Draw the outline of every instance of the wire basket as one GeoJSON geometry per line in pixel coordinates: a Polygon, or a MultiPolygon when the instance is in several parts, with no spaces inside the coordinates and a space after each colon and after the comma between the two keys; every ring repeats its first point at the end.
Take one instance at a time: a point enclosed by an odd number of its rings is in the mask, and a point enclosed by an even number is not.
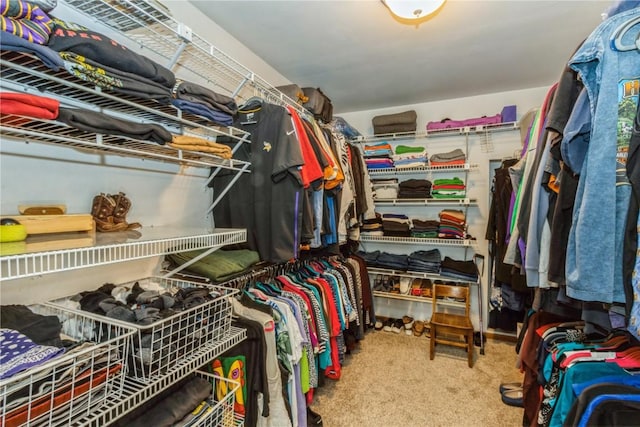
{"type": "Polygon", "coordinates": [[[236,400],[236,394],[241,391],[241,387],[239,383],[235,381],[202,371],[195,371],[197,375],[210,381],[213,387],[213,391],[209,400],[196,410],[204,411],[204,414],[191,426],[206,427],[239,427],[244,426],[244,418],[235,412],[234,407],[236,400]]]}
{"type": "Polygon", "coordinates": [[[121,325],[113,324],[90,313],[70,312],[60,308],[42,305],[36,305],[28,307],[35,313],[42,315],[56,315],[62,324],[62,333],[74,341],[74,346],[65,347],[65,353],[44,363],[0,381],[0,424],[4,427],[47,425],[62,426],[70,425],[73,419],[89,414],[92,409],[120,396],[123,390],[126,358],[131,340],[137,330],[130,325],[121,325]]]}
{"type": "MultiPolygon", "coordinates": [[[[130,289],[137,283],[144,289],[159,289],[172,295],[182,289],[198,289],[206,291],[212,298],[185,310],[145,325],[117,320],[101,316],[99,317],[118,324],[133,326],[138,332],[132,337],[127,366],[129,376],[144,382],[156,380],[183,360],[187,359],[199,351],[203,345],[224,339],[230,332],[231,324],[231,305],[228,297],[240,292],[234,289],[188,281],[156,277],[151,277],[118,285],[130,289]]],[[[59,306],[65,304],[66,298],[50,302],[59,306]]]]}

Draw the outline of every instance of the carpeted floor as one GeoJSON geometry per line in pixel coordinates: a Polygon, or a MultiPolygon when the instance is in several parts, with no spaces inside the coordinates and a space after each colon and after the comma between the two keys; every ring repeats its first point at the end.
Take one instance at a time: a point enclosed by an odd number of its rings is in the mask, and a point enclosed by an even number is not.
{"type": "Polygon", "coordinates": [[[517,427],[522,425],[522,409],[508,406],[502,403],[498,389],[501,382],[522,380],[522,376],[515,367],[516,355],[513,344],[489,340],[485,347],[485,355],[479,355],[479,348],[475,347],[475,360],[473,369],[468,367],[465,349],[441,345],[437,345],[435,360],[429,360],[429,339],[390,332],[372,331],[360,342],[358,350],[347,356],[340,381],[329,382],[317,392],[311,409],[322,415],[324,427],[404,427],[445,426],[449,427],[490,426],[510,426],[517,427]]]}

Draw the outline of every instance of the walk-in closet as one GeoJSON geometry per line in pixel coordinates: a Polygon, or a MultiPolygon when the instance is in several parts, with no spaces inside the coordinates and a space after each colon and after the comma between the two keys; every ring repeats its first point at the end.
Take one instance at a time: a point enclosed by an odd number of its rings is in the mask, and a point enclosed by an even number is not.
{"type": "Polygon", "coordinates": [[[0,0],[0,426],[240,427],[617,426],[640,424],[640,216],[636,152],[640,144],[640,0],[562,1],[364,0],[360,1],[46,0],[0,0]]]}

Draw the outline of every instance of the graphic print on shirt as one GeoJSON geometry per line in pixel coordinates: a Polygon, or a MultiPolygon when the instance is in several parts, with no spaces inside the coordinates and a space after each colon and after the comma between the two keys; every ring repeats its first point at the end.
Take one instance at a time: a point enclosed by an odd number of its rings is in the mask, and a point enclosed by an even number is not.
{"type": "Polygon", "coordinates": [[[621,80],[618,85],[618,111],[617,134],[617,152],[616,156],[618,164],[618,168],[624,168],[627,160],[629,145],[633,128],[634,120],[636,113],[640,91],[640,76],[635,78],[621,80]]]}

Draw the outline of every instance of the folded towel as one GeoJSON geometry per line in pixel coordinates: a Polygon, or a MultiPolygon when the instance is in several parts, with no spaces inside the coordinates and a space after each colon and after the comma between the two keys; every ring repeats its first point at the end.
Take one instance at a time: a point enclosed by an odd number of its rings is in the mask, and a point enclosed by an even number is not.
{"type": "Polygon", "coordinates": [[[398,145],[395,149],[395,154],[398,155],[410,153],[416,153],[421,154],[426,152],[426,151],[425,147],[414,146],[398,145]]]}
{"type": "Polygon", "coordinates": [[[415,110],[410,110],[404,112],[386,115],[382,115],[376,116],[372,119],[372,123],[374,127],[379,126],[386,126],[400,124],[415,124],[417,117],[415,110]]]}
{"type": "Polygon", "coordinates": [[[448,152],[442,153],[433,154],[430,159],[431,161],[442,162],[454,160],[463,160],[466,158],[465,154],[462,149],[458,148],[448,152]]]}

